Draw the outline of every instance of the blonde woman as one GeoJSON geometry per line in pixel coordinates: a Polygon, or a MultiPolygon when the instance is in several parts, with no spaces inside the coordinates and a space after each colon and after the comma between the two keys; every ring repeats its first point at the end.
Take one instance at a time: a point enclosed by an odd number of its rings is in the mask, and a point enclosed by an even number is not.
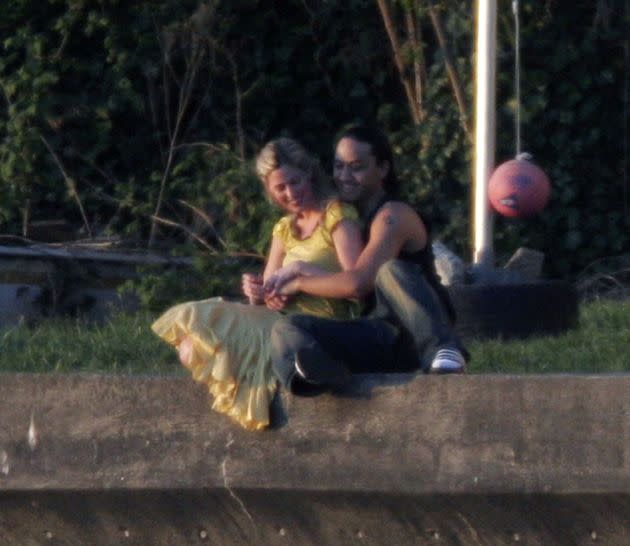
{"type": "Polygon", "coordinates": [[[269,405],[277,384],[271,369],[269,340],[272,326],[283,313],[300,312],[327,318],[347,319],[354,317],[356,307],[353,301],[300,294],[290,299],[280,295],[266,296],[262,286],[276,271],[293,263],[314,274],[352,269],[363,247],[355,208],[336,200],[330,182],[324,175],[318,162],[296,141],[285,137],[269,142],[257,156],[256,170],[270,200],[287,213],[275,226],[263,276],[244,275],[243,290],[251,305],[225,301],[219,298],[183,303],[169,309],[152,325],[153,331],[165,341],[177,348],[182,364],[190,370],[195,381],[206,383],[214,399],[212,408],[228,415],[249,430],[264,429],[269,423],[269,405]]]}

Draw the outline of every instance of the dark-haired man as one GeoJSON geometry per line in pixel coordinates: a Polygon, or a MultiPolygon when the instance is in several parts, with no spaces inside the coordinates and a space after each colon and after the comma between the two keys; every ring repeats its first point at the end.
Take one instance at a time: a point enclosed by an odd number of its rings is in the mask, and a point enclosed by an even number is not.
{"type": "Polygon", "coordinates": [[[453,330],[454,314],[446,291],[437,278],[429,236],[425,223],[410,206],[396,198],[397,186],[391,146],[383,133],[373,128],[356,126],[344,131],[336,144],[333,175],[342,199],[355,204],[365,225],[365,247],[353,269],[339,273],[309,276],[299,263],[273,277],[266,286],[267,293],[289,295],[299,292],[325,297],[362,299],[365,303],[363,317],[348,321],[338,321],[303,315],[290,315],[277,321],[272,332],[272,359],[274,371],[282,383],[294,393],[308,394],[343,384],[351,373],[421,369],[426,372],[443,373],[459,373],[465,370],[465,351],[453,330]]]}

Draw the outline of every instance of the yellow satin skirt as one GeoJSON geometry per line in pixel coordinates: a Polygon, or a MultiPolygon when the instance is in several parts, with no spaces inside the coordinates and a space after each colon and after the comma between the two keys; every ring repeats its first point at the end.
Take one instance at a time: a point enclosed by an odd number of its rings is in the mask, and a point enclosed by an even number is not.
{"type": "Polygon", "coordinates": [[[249,430],[259,430],[269,426],[269,412],[270,404],[276,388],[276,381],[271,370],[270,347],[270,336],[272,325],[282,315],[261,305],[250,305],[225,301],[220,298],[182,303],[167,310],[152,324],[152,330],[162,339],[176,348],[186,335],[192,343],[192,352],[185,366],[190,370],[195,381],[206,384],[213,397],[212,408],[227,415],[249,430]]]}

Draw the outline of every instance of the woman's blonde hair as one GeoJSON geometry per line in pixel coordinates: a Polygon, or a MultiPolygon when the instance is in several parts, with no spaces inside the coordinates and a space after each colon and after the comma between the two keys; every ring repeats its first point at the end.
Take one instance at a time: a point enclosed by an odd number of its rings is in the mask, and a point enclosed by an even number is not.
{"type": "Polygon", "coordinates": [[[256,159],[256,173],[267,189],[267,177],[274,171],[285,166],[296,168],[304,172],[310,177],[313,193],[318,200],[325,200],[334,197],[335,193],[331,180],[324,173],[319,161],[307,152],[301,144],[291,138],[281,137],[268,142],[261,150],[256,159]]]}

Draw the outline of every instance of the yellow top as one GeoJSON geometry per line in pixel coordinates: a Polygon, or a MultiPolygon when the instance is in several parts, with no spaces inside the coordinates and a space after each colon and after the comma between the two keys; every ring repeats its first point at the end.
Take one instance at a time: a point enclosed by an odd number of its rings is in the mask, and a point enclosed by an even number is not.
{"type": "MultiPolygon", "coordinates": [[[[358,220],[358,215],[353,206],[334,200],[329,202],[325,210],[323,218],[313,233],[305,239],[298,239],[292,225],[293,216],[285,216],[274,226],[273,236],[278,238],[283,242],[285,253],[283,266],[299,260],[313,264],[329,272],[337,272],[341,270],[338,260],[332,234],[338,222],[344,219],[358,220]]],[[[296,312],[310,314],[323,317],[343,319],[356,317],[358,313],[358,303],[350,300],[317,297],[306,294],[298,294],[285,309],[286,313],[296,312]]]]}

